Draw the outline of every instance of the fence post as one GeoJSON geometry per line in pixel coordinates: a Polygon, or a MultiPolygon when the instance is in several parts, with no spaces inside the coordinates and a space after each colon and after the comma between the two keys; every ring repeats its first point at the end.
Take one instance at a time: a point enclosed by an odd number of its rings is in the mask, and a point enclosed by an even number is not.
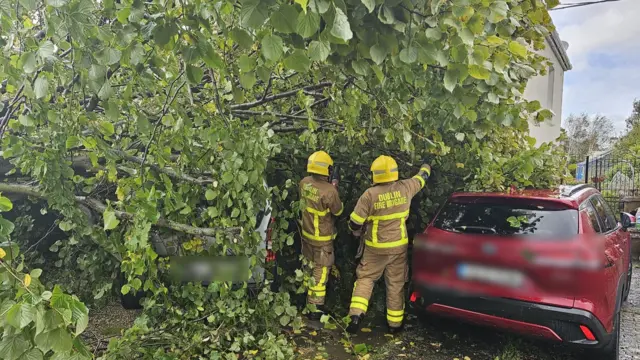
{"type": "Polygon", "coordinates": [[[585,177],[584,181],[586,185],[587,184],[589,183],[589,156],[586,157],[585,168],[585,177]]]}

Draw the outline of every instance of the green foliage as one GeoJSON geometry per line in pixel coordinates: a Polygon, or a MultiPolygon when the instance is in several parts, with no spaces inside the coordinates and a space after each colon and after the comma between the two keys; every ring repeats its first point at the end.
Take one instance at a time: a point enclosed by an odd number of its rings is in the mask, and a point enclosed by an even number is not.
{"type": "MultiPolygon", "coordinates": [[[[11,360],[22,359],[26,360],[37,359],[92,359],[92,355],[78,336],[86,329],[89,320],[87,307],[76,297],[66,294],[57,286],[52,291],[46,290],[39,280],[42,274],[42,269],[25,270],[24,257],[20,254],[18,246],[10,241],[12,230],[11,223],[0,215],[0,287],[0,330],[3,334],[0,344],[0,358],[11,360]]],[[[12,207],[9,199],[0,195],[1,212],[9,211],[12,207]]]]}
{"type": "MultiPolygon", "coordinates": [[[[168,260],[157,255],[154,238],[174,238],[181,255],[247,255],[253,268],[265,267],[265,253],[255,220],[269,198],[274,209],[273,248],[287,254],[294,239],[288,223],[297,216],[296,185],[310,151],[324,147],[346,171],[342,193],[347,212],[370,182],[367,169],[372,159],[383,152],[398,158],[403,176],[409,176],[425,161],[435,165],[434,178],[412,213],[411,228],[418,228],[448,193],[458,188],[503,190],[510,185],[547,187],[561,181],[563,156],[551,144],[535,148],[525,136],[529,121],[545,121],[552,113],[522,98],[527,79],[546,72],[547,61],[529,49],[541,50],[552,23],[542,0],[472,0],[409,2],[298,0],[131,1],[51,0],[41,7],[24,1],[11,0],[0,5],[1,46],[0,75],[4,80],[1,115],[2,155],[14,169],[8,183],[0,183],[0,190],[47,200],[47,210],[59,216],[58,226],[68,236],[51,247],[61,268],[65,268],[97,298],[110,289],[101,278],[113,279],[123,270],[126,283],[116,289],[121,293],[146,292],[145,312],[133,328],[110,346],[107,356],[133,358],[235,358],[239,356],[290,359],[290,345],[279,333],[279,326],[299,326],[300,320],[285,291],[303,294],[305,275],[298,269],[277,294],[262,289],[254,298],[246,285],[215,282],[207,287],[167,282],[168,260]],[[209,249],[193,244],[215,239],[209,249]]],[[[341,286],[351,282],[352,260],[340,263],[341,286]]],[[[355,241],[340,249],[345,260],[355,241]]]]}

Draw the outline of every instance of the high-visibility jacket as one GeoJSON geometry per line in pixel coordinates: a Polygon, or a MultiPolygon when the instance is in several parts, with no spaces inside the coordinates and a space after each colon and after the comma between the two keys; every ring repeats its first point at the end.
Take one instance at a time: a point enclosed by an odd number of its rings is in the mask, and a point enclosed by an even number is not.
{"type": "Polygon", "coordinates": [[[373,252],[377,254],[398,254],[406,251],[408,244],[408,235],[406,227],[406,221],[409,215],[411,200],[425,186],[425,179],[418,174],[410,179],[402,180],[376,185],[368,189],[359,199],[354,210],[350,216],[350,221],[358,225],[364,225],[363,234],[366,246],[373,252]]]}
{"type": "Polygon", "coordinates": [[[335,238],[336,234],[335,225],[335,217],[343,213],[343,205],[339,197],[337,189],[333,185],[328,182],[326,177],[312,175],[302,179],[299,185],[300,193],[300,198],[303,203],[302,216],[302,239],[313,245],[318,246],[322,246],[326,245],[335,238]]]}

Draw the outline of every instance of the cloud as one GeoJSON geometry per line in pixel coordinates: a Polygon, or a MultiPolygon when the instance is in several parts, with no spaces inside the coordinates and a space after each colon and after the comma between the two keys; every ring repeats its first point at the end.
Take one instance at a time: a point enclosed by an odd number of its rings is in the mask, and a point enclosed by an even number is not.
{"type": "Polygon", "coordinates": [[[561,38],[569,43],[568,54],[574,69],[565,74],[565,82],[563,106],[563,119],[572,113],[602,114],[612,119],[620,131],[624,128],[624,119],[630,114],[633,100],[640,97],[640,0],[622,0],[622,1],[569,9],[553,11],[551,13],[561,38]]]}

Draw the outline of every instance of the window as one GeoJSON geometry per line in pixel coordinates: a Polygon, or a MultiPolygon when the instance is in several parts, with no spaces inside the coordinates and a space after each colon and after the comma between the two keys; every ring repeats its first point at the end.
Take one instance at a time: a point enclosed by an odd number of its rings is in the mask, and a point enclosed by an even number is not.
{"type": "Polygon", "coordinates": [[[451,232],[511,236],[530,236],[554,238],[575,236],[578,232],[578,211],[574,209],[558,209],[551,206],[527,204],[520,201],[512,201],[500,200],[477,202],[458,202],[454,201],[446,204],[436,219],[434,224],[437,228],[451,232]]]}
{"type": "Polygon", "coordinates": [[[605,233],[614,230],[617,226],[617,222],[614,217],[613,213],[601,196],[598,195],[591,198],[591,201],[599,218],[600,218],[602,226],[602,232],[605,233]]]}
{"type": "Polygon", "coordinates": [[[588,200],[586,203],[585,201],[585,209],[584,209],[587,213],[591,221],[592,226],[595,232],[600,233],[601,233],[601,226],[600,226],[598,217],[595,210],[592,205],[588,200]]]}

